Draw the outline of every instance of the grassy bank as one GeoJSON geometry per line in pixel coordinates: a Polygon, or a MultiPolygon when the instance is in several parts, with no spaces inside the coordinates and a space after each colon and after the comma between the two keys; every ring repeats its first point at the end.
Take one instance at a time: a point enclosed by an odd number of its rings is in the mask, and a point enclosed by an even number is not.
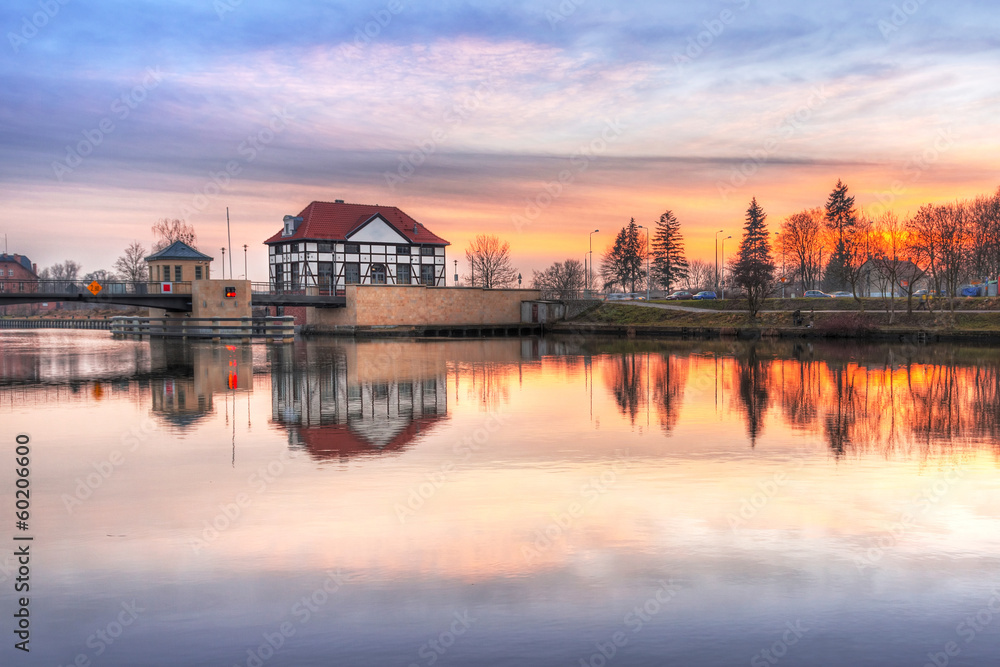
{"type": "MultiPolygon", "coordinates": [[[[898,332],[917,331],[940,332],[955,331],[1000,334],[1000,311],[976,313],[916,312],[908,315],[905,311],[897,312],[892,325],[888,323],[888,312],[842,312],[816,313],[812,318],[812,326],[794,326],[791,311],[760,313],[755,321],[750,320],[746,312],[724,310],[703,312],[679,311],[624,304],[603,304],[575,318],[574,323],[639,327],[676,328],[735,328],[756,327],[764,329],[775,328],[786,330],[801,329],[805,334],[809,331],[834,335],[862,335],[878,332],[898,332]]],[[[806,323],[810,322],[809,309],[803,309],[806,323]]]]}
{"type": "MultiPolygon", "coordinates": [[[[799,298],[792,299],[768,299],[763,302],[762,310],[794,311],[798,309],[804,312],[811,310],[833,310],[856,311],[860,310],[860,303],[852,298],[799,298]]],[[[652,303],[662,303],[700,308],[716,311],[745,311],[748,305],[744,299],[725,299],[727,300],[679,301],[665,301],[653,300],[652,303]]],[[[956,297],[955,308],[959,310],[1000,311],[1000,297],[972,298],[956,297]]],[[[889,307],[889,300],[880,298],[861,298],[865,311],[886,311],[889,307]]],[[[950,309],[947,299],[935,298],[930,307],[935,311],[950,309]]],[[[905,312],[907,307],[907,298],[895,298],[895,307],[897,312],[905,312]]],[[[912,305],[915,311],[920,303],[919,298],[913,297],[912,305]]]]}

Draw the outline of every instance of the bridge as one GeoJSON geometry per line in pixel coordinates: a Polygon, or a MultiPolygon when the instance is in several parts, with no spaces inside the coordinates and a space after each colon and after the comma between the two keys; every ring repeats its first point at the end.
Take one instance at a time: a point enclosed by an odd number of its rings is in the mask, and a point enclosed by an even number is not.
{"type": "MultiPolygon", "coordinates": [[[[63,302],[127,305],[137,307],[156,308],[174,312],[192,312],[192,282],[159,283],[155,282],[126,282],[122,281],[102,282],[39,280],[14,283],[8,282],[5,289],[0,289],[0,307],[19,304],[63,302]]],[[[290,289],[286,288],[275,288],[268,283],[251,283],[251,306],[311,306],[325,308],[346,307],[346,296],[327,287],[317,287],[290,289]]]]}

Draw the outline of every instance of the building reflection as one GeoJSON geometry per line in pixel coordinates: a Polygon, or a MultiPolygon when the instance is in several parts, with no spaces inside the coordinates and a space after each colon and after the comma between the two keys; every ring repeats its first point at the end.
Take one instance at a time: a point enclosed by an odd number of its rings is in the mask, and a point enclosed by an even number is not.
{"type": "Polygon", "coordinates": [[[252,348],[248,345],[191,344],[178,341],[153,341],[149,342],[151,367],[157,371],[149,382],[153,415],[179,429],[185,429],[214,413],[214,395],[228,392],[252,390],[252,348]]]}
{"type": "Polygon", "coordinates": [[[272,421],[287,429],[289,446],[306,450],[316,459],[341,459],[401,451],[448,417],[446,361],[443,356],[403,343],[376,343],[346,347],[318,343],[313,345],[273,347],[268,350],[271,369],[272,421]]]}

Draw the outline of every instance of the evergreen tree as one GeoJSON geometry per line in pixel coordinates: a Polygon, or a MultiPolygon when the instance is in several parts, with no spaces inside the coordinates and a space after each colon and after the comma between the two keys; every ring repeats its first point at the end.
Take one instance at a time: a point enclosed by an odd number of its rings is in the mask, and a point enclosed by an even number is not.
{"type": "Polygon", "coordinates": [[[656,225],[656,232],[652,241],[651,273],[656,282],[669,292],[674,284],[686,278],[688,274],[688,263],[684,254],[683,239],[680,232],[680,223],[669,209],[660,218],[656,225]]]}
{"type": "Polygon", "coordinates": [[[750,317],[755,318],[763,300],[773,288],[775,267],[771,255],[766,224],[766,215],[754,197],[746,214],[745,230],[736,259],[731,269],[733,282],[744,290],[747,298],[750,317]]]}
{"type": "Polygon", "coordinates": [[[851,237],[857,225],[857,214],[854,204],[854,197],[847,195],[848,188],[840,179],[826,202],[825,223],[832,237],[833,249],[826,270],[823,283],[825,289],[832,291],[844,289],[849,283],[849,271],[852,260],[851,253],[851,237]]]}
{"type": "Polygon", "coordinates": [[[642,245],[639,239],[638,227],[633,218],[617,235],[613,246],[605,255],[602,261],[602,274],[605,280],[605,288],[618,284],[622,285],[623,291],[630,287],[627,291],[636,292],[636,283],[641,282],[644,275],[643,266],[644,254],[642,245]]]}

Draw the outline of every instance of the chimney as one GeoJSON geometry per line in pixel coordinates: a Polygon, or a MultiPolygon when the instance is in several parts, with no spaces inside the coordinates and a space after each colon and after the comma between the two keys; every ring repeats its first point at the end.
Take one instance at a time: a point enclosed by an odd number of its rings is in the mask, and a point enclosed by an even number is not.
{"type": "Polygon", "coordinates": [[[36,275],[38,274],[37,267],[37,263],[32,263],[32,272],[36,275]]]}

